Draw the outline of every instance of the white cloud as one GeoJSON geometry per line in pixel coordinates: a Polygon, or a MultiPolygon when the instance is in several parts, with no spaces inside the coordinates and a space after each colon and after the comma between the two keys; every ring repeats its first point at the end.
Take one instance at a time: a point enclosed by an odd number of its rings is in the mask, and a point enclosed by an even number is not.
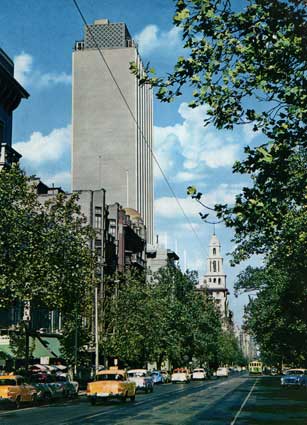
{"type": "Polygon", "coordinates": [[[184,223],[180,223],[178,227],[182,230],[185,231],[190,231],[192,226],[195,231],[200,230],[202,223],[190,222],[191,223],[186,222],[184,223]]]}
{"type": "Polygon", "coordinates": [[[71,180],[71,173],[68,171],[63,171],[52,175],[47,176],[41,175],[40,178],[41,176],[43,182],[50,186],[54,185],[56,187],[61,187],[67,189],[65,190],[70,190],[71,180]]]}
{"type": "Polygon", "coordinates": [[[47,73],[43,73],[33,68],[34,59],[30,54],[23,52],[22,53],[14,57],[14,75],[18,82],[24,86],[48,87],[49,86],[59,84],[71,84],[71,75],[64,73],[66,72],[57,73],[53,72],[47,73]]]}
{"type": "Polygon", "coordinates": [[[32,56],[24,52],[23,52],[19,55],[14,57],[14,75],[18,82],[22,85],[27,85],[28,81],[30,77],[31,69],[32,71],[33,60],[32,56]]]}
{"type": "Polygon", "coordinates": [[[71,84],[72,78],[71,80],[71,76],[63,72],[59,74],[55,73],[51,73],[41,74],[41,75],[37,83],[39,86],[44,87],[48,86],[52,84],[71,84]]]}
{"type": "MultiPolygon", "coordinates": [[[[188,175],[187,172],[192,173],[195,178],[203,177],[203,172],[206,167],[212,169],[223,167],[231,167],[239,155],[240,148],[240,144],[236,142],[232,133],[225,131],[219,131],[211,127],[204,127],[204,120],[207,115],[207,106],[200,106],[193,109],[189,108],[187,103],[181,103],[178,111],[182,119],[182,123],[177,123],[172,126],[160,127],[155,127],[154,139],[155,141],[155,152],[162,167],[168,176],[173,176],[177,175],[183,181],[188,181],[192,174],[188,175]]],[[[159,179],[159,173],[155,174],[159,179]]]]}
{"type": "Polygon", "coordinates": [[[14,149],[21,153],[24,161],[37,164],[45,162],[57,161],[66,153],[70,146],[71,125],[70,124],[66,127],[52,130],[48,135],[44,135],[40,132],[33,132],[28,141],[21,141],[14,144],[14,149]]]}
{"type": "Polygon", "coordinates": [[[204,174],[194,173],[187,171],[181,171],[177,173],[173,179],[174,181],[178,183],[185,182],[190,182],[194,183],[196,181],[204,178],[205,176],[204,174]]]}
{"type": "MultiPolygon", "coordinates": [[[[183,217],[183,214],[174,197],[162,197],[155,200],[154,205],[156,215],[165,218],[176,218],[183,217]]],[[[184,210],[187,216],[194,217],[198,215],[200,209],[198,204],[190,198],[179,198],[178,200],[180,204],[184,210]]]]}
{"type": "Polygon", "coordinates": [[[169,49],[173,49],[180,46],[181,39],[180,34],[181,30],[177,27],[173,27],[170,31],[162,31],[155,25],[148,25],[139,33],[134,36],[137,42],[139,47],[140,53],[144,55],[148,54],[157,49],[161,49],[165,48],[169,49]]]}
{"type": "Polygon", "coordinates": [[[247,144],[251,142],[255,138],[262,133],[259,130],[255,131],[253,131],[254,124],[246,124],[242,126],[243,132],[243,133],[246,139],[247,144]]]}
{"type": "MultiPolygon", "coordinates": [[[[202,200],[205,204],[211,207],[218,203],[228,203],[230,204],[234,203],[235,197],[240,191],[243,185],[239,184],[230,184],[224,183],[217,186],[216,188],[205,194],[202,200]]],[[[161,218],[170,219],[175,219],[184,218],[183,214],[175,199],[172,197],[162,197],[155,200],[155,214],[161,218]]],[[[188,217],[198,217],[200,212],[204,212],[204,209],[195,201],[188,197],[186,198],[178,198],[179,202],[188,217]]],[[[215,218],[214,213],[210,213],[210,217],[215,218]]]]}

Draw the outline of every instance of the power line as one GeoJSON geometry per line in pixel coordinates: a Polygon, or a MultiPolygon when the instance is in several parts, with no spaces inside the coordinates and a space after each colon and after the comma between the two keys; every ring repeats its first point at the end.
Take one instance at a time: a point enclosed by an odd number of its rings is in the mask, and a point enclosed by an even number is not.
{"type": "Polygon", "coordinates": [[[183,208],[177,196],[159,162],[156,156],[148,142],[131,109],[128,102],[117,81],[100,48],[92,32],[90,27],[87,22],[85,17],[78,4],[77,0],[72,0],[77,10],[99,53],[105,65],[125,104],[143,139],[162,175],[172,195],[181,211],[187,222],[189,226],[196,238],[201,248],[207,257],[207,252],[205,251],[202,243],[189,218],[183,208]]]}

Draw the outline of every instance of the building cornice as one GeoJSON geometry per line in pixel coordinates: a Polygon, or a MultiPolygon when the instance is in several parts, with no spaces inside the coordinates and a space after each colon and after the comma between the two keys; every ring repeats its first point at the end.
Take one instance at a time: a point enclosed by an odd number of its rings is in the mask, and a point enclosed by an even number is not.
{"type": "Polygon", "coordinates": [[[22,98],[28,98],[29,94],[18,82],[4,67],[0,65],[0,95],[1,103],[6,111],[11,112],[18,107],[20,103],[22,98]]]}

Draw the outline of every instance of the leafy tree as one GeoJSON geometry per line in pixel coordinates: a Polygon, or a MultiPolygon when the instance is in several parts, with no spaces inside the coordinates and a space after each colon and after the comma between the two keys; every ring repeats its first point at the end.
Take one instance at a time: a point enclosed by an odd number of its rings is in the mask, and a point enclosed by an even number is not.
{"type": "Polygon", "coordinates": [[[91,303],[92,288],[96,283],[94,275],[96,265],[94,256],[89,247],[89,241],[94,234],[91,228],[85,224],[85,220],[77,203],[77,195],[68,196],[60,194],[43,205],[39,203],[33,182],[16,165],[9,169],[3,169],[0,174],[0,265],[1,269],[0,284],[0,308],[4,309],[16,302],[24,303],[29,302],[37,307],[46,307],[51,310],[55,309],[68,317],[77,313],[79,317],[88,315],[88,307],[91,303]]]}
{"type": "Polygon", "coordinates": [[[218,360],[218,364],[229,365],[235,364],[236,365],[243,365],[247,363],[239,347],[237,339],[233,333],[228,330],[223,330],[219,335],[219,343],[218,360]]]}
{"type": "Polygon", "coordinates": [[[21,322],[18,327],[18,332],[10,334],[10,348],[15,357],[16,358],[20,359],[25,358],[27,354],[31,357],[33,354],[35,347],[35,339],[32,339],[32,342],[29,347],[29,353],[26,353],[26,326],[28,325],[23,322],[21,322]]]}
{"type": "Polygon", "coordinates": [[[221,320],[218,311],[211,298],[197,292],[195,286],[197,281],[195,273],[191,272],[184,274],[178,269],[170,267],[159,270],[150,283],[138,275],[129,273],[124,276],[110,303],[103,351],[107,354],[125,360],[131,366],[138,366],[155,361],[159,368],[164,360],[168,359],[173,366],[182,366],[196,357],[201,364],[207,363],[214,367],[218,366],[219,360],[219,353],[223,348],[224,342],[219,337],[222,332],[221,320]]]}
{"type": "MultiPolygon", "coordinates": [[[[307,55],[306,4],[305,0],[248,0],[243,8],[228,0],[177,0],[174,24],[181,28],[186,55],[178,58],[174,70],[165,78],[157,77],[152,69],[147,69],[147,75],[139,76],[141,84],[150,81],[157,90],[157,98],[168,103],[181,94],[184,84],[191,88],[191,108],[206,104],[208,108],[205,125],[212,124],[219,129],[232,129],[238,125],[249,125],[254,132],[261,132],[262,144],[255,147],[245,147],[245,159],[234,163],[233,173],[248,174],[252,183],[238,194],[234,206],[220,205],[215,206],[218,217],[224,220],[226,225],[233,228],[236,247],[233,253],[233,265],[247,259],[254,254],[264,254],[265,266],[259,270],[248,269],[240,275],[238,284],[242,290],[258,289],[258,298],[251,302],[247,310],[247,326],[253,330],[264,353],[274,352],[279,356],[303,360],[305,356],[302,345],[306,345],[305,328],[307,322],[305,301],[306,285],[306,234],[305,230],[307,197],[306,192],[307,166],[306,156],[307,90],[306,59],[307,55]]],[[[130,68],[136,73],[136,68],[133,63],[130,68]]]]}
{"type": "MultiPolygon", "coordinates": [[[[177,0],[174,24],[181,29],[186,55],[179,57],[172,73],[163,78],[156,76],[153,69],[147,69],[147,74],[139,76],[141,84],[149,81],[157,90],[158,100],[169,102],[181,94],[184,85],[188,85],[192,90],[191,108],[205,104],[208,108],[205,124],[213,123],[219,129],[233,129],[237,124],[250,125],[254,131],[260,131],[265,139],[264,143],[256,148],[246,147],[244,160],[235,164],[233,169],[235,173],[250,174],[253,186],[244,188],[237,198],[234,206],[220,205],[216,207],[219,216],[225,220],[225,224],[234,228],[237,247],[234,253],[234,261],[239,262],[254,253],[265,253],[271,246],[279,232],[284,216],[290,208],[294,210],[306,204],[306,165],[307,81],[306,72],[307,40],[306,21],[307,11],[304,0],[273,1],[249,0],[244,7],[234,6],[235,2],[224,0],[177,0]]],[[[131,70],[137,74],[137,67],[132,63],[131,70]]]]}
{"type": "Polygon", "coordinates": [[[247,268],[237,277],[236,288],[237,292],[246,291],[257,291],[257,298],[250,301],[245,313],[246,325],[250,332],[254,334],[266,359],[274,365],[283,361],[296,364],[307,365],[307,353],[306,349],[307,337],[307,269],[306,252],[307,246],[305,213],[303,209],[299,214],[287,215],[281,235],[267,259],[265,265],[260,268],[247,268]]]}

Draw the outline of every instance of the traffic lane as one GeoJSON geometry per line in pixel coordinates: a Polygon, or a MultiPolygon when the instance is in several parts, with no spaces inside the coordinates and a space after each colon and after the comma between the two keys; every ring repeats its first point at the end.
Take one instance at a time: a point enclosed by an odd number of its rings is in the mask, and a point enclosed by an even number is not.
{"type": "Polygon", "coordinates": [[[91,419],[90,423],[94,423],[90,416],[99,414],[96,419],[98,420],[100,414],[113,416],[117,411],[125,415],[129,413],[131,409],[142,408],[160,403],[166,401],[171,401],[173,397],[177,397],[181,394],[188,393],[211,387],[218,381],[205,381],[203,382],[194,382],[189,384],[163,385],[155,386],[154,393],[146,395],[138,392],[135,403],[108,402],[95,406],[91,406],[85,398],[72,402],[63,402],[37,407],[32,407],[0,413],[0,421],[1,425],[20,425],[28,424],[35,425],[42,424],[42,417],[44,425],[50,425],[66,423],[83,424],[85,419],[91,419]]]}
{"type": "Polygon", "coordinates": [[[237,420],[235,425],[307,425],[307,391],[306,387],[300,388],[285,388],[280,386],[280,378],[276,377],[264,377],[259,378],[254,390],[237,420]]]}
{"type": "MultiPolygon", "coordinates": [[[[197,424],[216,425],[230,425],[234,417],[236,411],[240,408],[242,401],[255,382],[254,378],[243,377],[239,378],[220,380],[213,385],[186,392],[179,394],[175,394],[171,400],[162,400],[157,404],[144,405],[142,410],[135,409],[134,411],[126,412],[125,416],[121,415],[121,412],[116,412],[113,417],[108,417],[106,413],[100,416],[87,418],[83,423],[87,425],[92,424],[102,424],[104,423],[122,425],[129,423],[139,425],[157,424],[170,425],[193,425],[197,424]]],[[[75,423],[70,423],[66,425],[75,425],[75,423]]]]}

